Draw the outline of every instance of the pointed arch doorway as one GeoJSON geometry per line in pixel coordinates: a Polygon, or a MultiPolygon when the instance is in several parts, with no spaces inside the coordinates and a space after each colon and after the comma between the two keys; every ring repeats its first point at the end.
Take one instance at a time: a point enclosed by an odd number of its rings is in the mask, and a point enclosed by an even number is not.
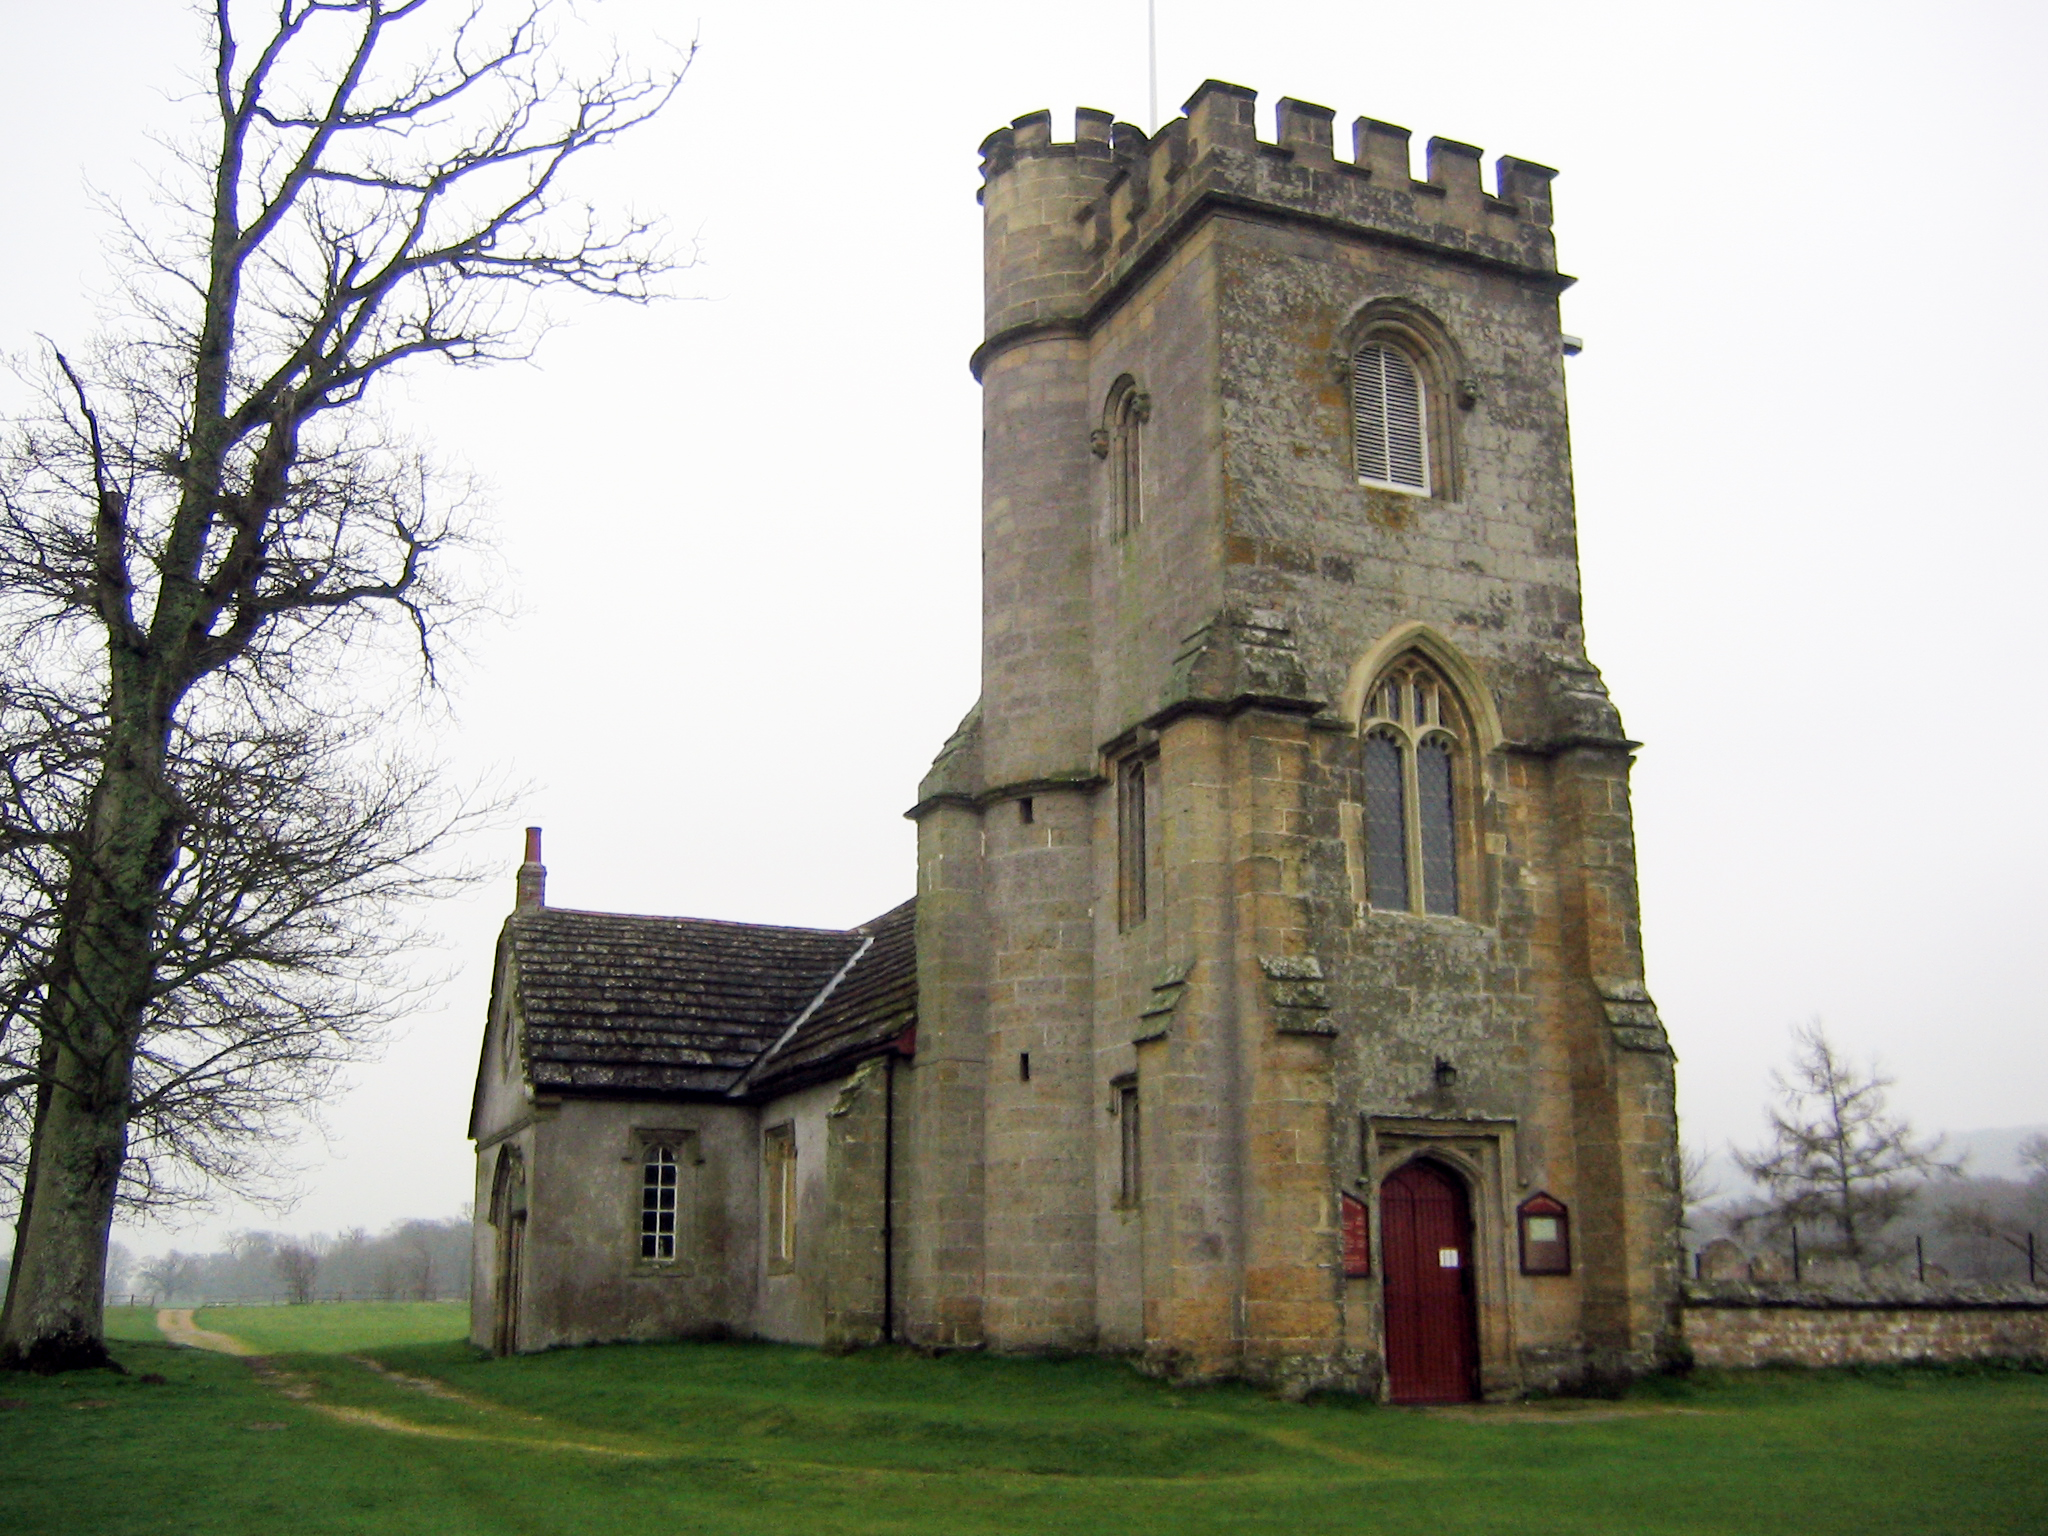
{"type": "Polygon", "coordinates": [[[523,1156],[517,1147],[507,1147],[501,1152],[494,1175],[491,1218],[497,1230],[496,1267],[493,1300],[492,1350],[500,1356],[517,1353],[525,1234],[527,1219],[527,1183],[523,1156]]]}
{"type": "Polygon", "coordinates": [[[1402,1165],[1382,1183],[1380,1194],[1386,1358],[1391,1400],[1401,1404],[1455,1403],[1477,1397],[1477,1345],[1471,1207],[1464,1183],[1443,1166],[1424,1158],[1402,1165]]]}

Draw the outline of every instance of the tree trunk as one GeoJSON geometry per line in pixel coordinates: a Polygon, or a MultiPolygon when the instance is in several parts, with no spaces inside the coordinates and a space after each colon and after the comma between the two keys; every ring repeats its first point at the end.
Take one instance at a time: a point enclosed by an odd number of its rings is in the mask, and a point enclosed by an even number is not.
{"type": "Polygon", "coordinates": [[[10,1285],[11,1301],[0,1346],[0,1365],[51,1372],[111,1364],[104,1342],[103,1283],[110,1224],[126,1145],[128,1058],[124,1051],[99,1072],[92,1072],[73,1052],[60,1049],[56,1068],[65,1081],[48,1090],[32,1187],[24,1193],[27,1211],[10,1285]]]}
{"type": "Polygon", "coordinates": [[[0,1304],[0,1340],[5,1338],[9,1320],[13,1315],[17,1282],[21,1272],[25,1233],[32,1213],[38,1154],[49,1100],[48,1081],[53,1065],[54,1054],[47,1044],[40,1044],[37,1053],[38,1072],[42,1077],[36,1089],[28,1152],[23,1176],[4,1304],[0,1304]]]}
{"type": "Polygon", "coordinates": [[[110,1228],[126,1150],[134,1056],[154,979],[152,941],[162,886],[170,870],[180,826],[161,784],[166,726],[153,719],[142,731],[121,731],[118,700],[106,767],[88,810],[85,848],[73,858],[70,895],[57,934],[40,1032],[50,1073],[45,1079],[32,1178],[25,1192],[8,1308],[0,1329],[0,1367],[51,1372],[112,1364],[104,1343],[104,1271],[110,1228]]]}

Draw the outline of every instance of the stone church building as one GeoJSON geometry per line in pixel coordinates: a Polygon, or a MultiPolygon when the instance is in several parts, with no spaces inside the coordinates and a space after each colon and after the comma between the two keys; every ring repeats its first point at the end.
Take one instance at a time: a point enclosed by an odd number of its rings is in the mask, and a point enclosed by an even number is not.
{"type": "Polygon", "coordinates": [[[1329,109],[1284,99],[1264,141],[1250,90],[1211,81],[1155,136],[1084,109],[1068,142],[1035,112],[985,141],[986,337],[972,359],[985,396],[983,693],[919,787],[916,898],[846,932],[550,909],[535,834],[500,945],[470,1129],[478,1151],[475,1341],[505,1352],[600,1340],[739,1334],[816,1344],[1129,1351],[1159,1371],[1455,1402],[1653,1367],[1674,1348],[1678,1277],[1673,1056],[1643,980],[1629,795],[1630,742],[1583,645],[1558,295],[1548,168],[1504,156],[1488,189],[1476,148],[1435,138],[1414,181],[1406,130],[1363,118],[1339,157],[1329,109]]]}

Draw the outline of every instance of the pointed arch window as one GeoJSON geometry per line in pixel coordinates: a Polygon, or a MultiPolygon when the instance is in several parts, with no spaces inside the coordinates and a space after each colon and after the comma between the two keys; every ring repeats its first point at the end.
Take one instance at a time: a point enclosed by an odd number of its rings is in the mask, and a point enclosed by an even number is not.
{"type": "Polygon", "coordinates": [[[1420,368],[1410,354],[1380,341],[1368,341],[1352,355],[1351,396],[1355,470],[1362,484],[1427,495],[1431,487],[1428,443],[1427,394],[1420,368]]]}
{"type": "Polygon", "coordinates": [[[1362,728],[1363,824],[1367,899],[1372,908],[1455,916],[1460,912],[1459,866],[1463,756],[1472,740],[1458,698],[1432,666],[1413,655],[1390,668],[1368,694],[1362,728]]]}
{"type": "Polygon", "coordinates": [[[1131,532],[1142,522],[1144,513],[1144,427],[1151,415],[1151,397],[1138,387],[1131,375],[1123,375],[1112,387],[1106,402],[1103,426],[1094,433],[1094,452],[1106,462],[1111,530],[1118,538],[1131,532]]]}

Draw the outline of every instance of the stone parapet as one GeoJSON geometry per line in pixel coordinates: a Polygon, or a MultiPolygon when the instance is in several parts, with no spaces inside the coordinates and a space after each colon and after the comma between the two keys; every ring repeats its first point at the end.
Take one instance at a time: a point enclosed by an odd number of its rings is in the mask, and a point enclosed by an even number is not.
{"type": "Polygon", "coordinates": [[[1034,112],[991,134],[981,145],[985,203],[1001,194],[1003,231],[990,272],[987,341],[976,365],[1010,332],[1088,320],[1115,302],[1128,282],[1157,263],[1204,207],[1228,207],[1438,253],[1454,260],[1526,275],[1561,288],[1551,230],[1550,168],[1512,157],[1498,158],[1493,189],[1483,186],[1480,149],[1442,137],[1428,141],[1424,180],[1409,174],[1409,130],[1361,116],[1354,124],[1351,159],[1334,155],[1332,110],[1287,98],[1277,103],[1275,141],[1260,140],[1256,126],[1256,91],[1212,79],[1204,83],[1177,118],[1152,135],[1091,108],[1078,111],[1073,141],[1054,140],[1049,112],[1034,112]],[[1017,256],[1029,258],[1032,276],[1011,268],[1017,256]],[[1012,196],[1006,183],[1022,176],[1027,189],[1012,196]]]}

